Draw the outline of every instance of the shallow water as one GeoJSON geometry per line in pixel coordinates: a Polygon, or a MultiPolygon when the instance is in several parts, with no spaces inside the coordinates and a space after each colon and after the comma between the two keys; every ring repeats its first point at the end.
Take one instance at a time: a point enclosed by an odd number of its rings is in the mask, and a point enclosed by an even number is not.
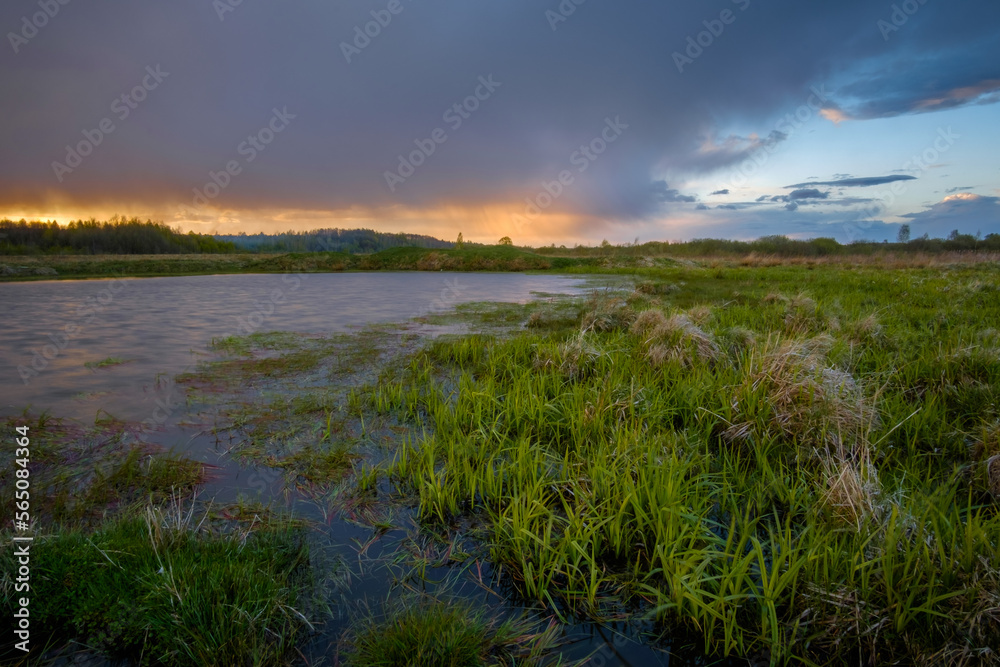
{"type": "MultiPolygon", "coordinates": [[[[196,369],[198,362],[216,357],[208,348],[213,338],[269,331],[329,334],[446,311],[460,303],[484,301],[526,302],[536,293],[583,294],[591,285],[582,279],[512,274],[380,273],[368,274],[252,275],[0,284],[0,416],[15,416],[30,405],[33,412],[50,411],[53,416],[91,424],[100,409],[128,422],[156,422],[156,428],[145,431],[141,439],[210,465],[210,480],[200,489],[200,499],[225,504],[240,498],[278,504],[317,527],[311,538],[314,556],[329,563],[328,570],[350,571],[350,583],[330,589],[335,618],[327,619],[321,631],[300,646],[309,664],[329,664],[341,635],[359,613],[375,609],[400,591],[386,563],[419,536],[411,508],[395,507],[394,529],[383,532],[351,521],[326,506],[325,499],[306,497],[273,469],[241,466],[215,432],[213,410],[184,402],[185,389],[173,383],[173,375],[196,369]],[[117,357],[128,363],[100,368],[87,368],[86,363],[117,357]],[[357,551],[365,544],[364,558],[357,551]]],[[[565,624],[561,657],[571,660],[590,658],[593,665],[653,665],[712,664],[688,646],[666,645],[656,649],[640,639],[643,623],[565,624]]],[[[476,562],[483,586],[472,582],[470,571],[460,576],[454,567],[429,567],[423,577],[405,586],[460,596],[502,614],[519,614],[516,595],[499,585],[489,561],[476,562]]],[[[379,495],[389,495],[383,481],[379,495]]]]}
{"type": "Polygon", "coordinates": [[[155,387],[159,381],[192,368],[209,353],[208,346],[213,338],[267,331],[292,331],[324,334],[345,331],[369,324],[404,321],[413,317],[446,310],[460,303],[480,301],[525,302],[535,292],[578,294],[584,289],[584,280],[548,275],[437,273],[237,275],[77,281],[0,283],[0,416],[13,416],[29,406],[36,412],[47,410],[60,417],[93,420],[99,409],[125,420],[144,421],[157,409],[155,387]],[[127,363],[103,367],[87,367],[113,356],[127,363]]]}

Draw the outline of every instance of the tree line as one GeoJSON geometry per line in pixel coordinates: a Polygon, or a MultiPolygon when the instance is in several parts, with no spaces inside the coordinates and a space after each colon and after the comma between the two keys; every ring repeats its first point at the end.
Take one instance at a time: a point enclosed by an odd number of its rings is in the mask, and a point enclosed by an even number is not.
{"type": "Polygon", "coordinates": [[[606,241],[594,247],[578,246],[571,248],[551,246],[535,249],[547,255],[572,256],[597,256],[611,254],[644,255],[667,255],[693,257],[720,256],[770,255],[782,257],[817,257],[843,255],[870,255],[887,251],[935,253],[959,251],[1000,251],[1000,234],[992,233],[984,237],[978,235],[962,234],[955,230],[946,238],[930,238],[926,235],[912,240],[897,239],[896,243],[868,241],[859,241],[843,244],[832,238],[817,238],[806,240],[793,239],[780,235],[765,236],[752,241],[747,241],[705,238],[682,242],[652,242],[614,245],[606,241]]]}
{"type": "Polygon", "coordinates": [[[0,254],[11,255],[52,254],[155,254],[230,253],[237,251],[235,244],[211,236],[192,232],[184,233],[161,222],[116,216],[104,222],[94,219],[74,221],[63,227],[55,222],[0,220],[0,254]]]}
{"type": "Polygon", "coordinates": [[[385,233],[367,229],[340,229],[335,228],[300,232],[291,231],[275,234],[259,233],[251,236],[244,233],[236,235],[217,235],[216,238],[233,244],[242,251],[267,253],[282,252],[339,252],[351,254],[368,254],[399,247],[416,247],[432,249],[443,249],[452,248],[455,244],[429,236],[404,233],[385,233]]]}

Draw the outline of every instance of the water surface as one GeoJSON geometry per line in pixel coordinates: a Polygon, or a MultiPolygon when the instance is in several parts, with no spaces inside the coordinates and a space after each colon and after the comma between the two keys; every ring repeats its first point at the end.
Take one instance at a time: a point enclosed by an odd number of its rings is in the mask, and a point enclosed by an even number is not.
{"type": "Polygon", "coordinates": [[[29,406],[35,411],[49,410],[57,416],[91,421],[100,409],[124,420],[145,421],[156,408],[153,387],[162,379],[193,368],[204,357],[213,338],[277,330],[322,334],[342,332],[369,324],[404,321],[413,317],[447,310],[457,304],[478,301],[526,302],[536,292],[579,294],[585,287],[582,279],[548,275],[405,272],[401,273],[371,273],[204,276],[48,282],[0,283],[0,416],[13,416],[29,406]],[[123,360],[124,364],[96,367],[98,362],[112,358],[123,360]]]}

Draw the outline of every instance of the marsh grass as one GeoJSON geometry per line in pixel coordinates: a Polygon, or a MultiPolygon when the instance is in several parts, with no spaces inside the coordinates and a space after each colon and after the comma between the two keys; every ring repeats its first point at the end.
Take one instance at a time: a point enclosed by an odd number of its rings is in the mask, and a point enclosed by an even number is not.
{"type": "Polygon", "coordinates": [[[988,326],[1000,316],[1000,303],[981,301],[979,285],[998,283],[992,267],[963,267],[957,277],[934,270],[883,272],[826,270],[822,275],[783,265],[769,270],[728,266],[723,273],[689,267],[646,272],[663,283],[685,285],[678,291],[641,290],[641,300],[596,293],[573,326],[541,330],[534,326],[512,336],[470,336],[439,342],[413,357],[405,371],[383,376],[366,401],[412,422],[426,435],[401,447],[386,474],[412,493],[424,525],[452,531],[472,515],[486,521],[492,555],[520,595],[554,610],[565,609],[600,619],[614,605],[638,605],[666,625],[681,624],[701,635],[709,654],[768,655],[774,663],[902,660],[926,665],[996,663],[1000,634],[997,590],[1000,532],[995,493],[1000,466],[996,432],[1000,364],[988,326]],[[949,303],[940,296],[956,282],[977,285],[949,303]]]}
{"type": "MultiPolygon", "coordinates": [[[[39,635],[74,639],[114,659],[141,665],[282,665],[298,631],[309,623],[297,608],[297,593],[307,575],[308,553],[301,529],[286,520],[222,531],[207,517],[178,503],[173,509],[154,506],[134,507],[92,530],[69,529],[36,538],[32,551],[32,630],[39,635]]],[[[0,558],[3,562],[4,613],[11,613],[13,548],[5,547],[0,558]]]]}
{"type": "MultiPolygon", "coordinates": [[[[388,603],[388,610],[381,616],[372,616],[359,620],[346,638],[346,661],[352,667],[480,667],[516,664],[523,665],[541,664],[556,645],[556,629],[553,625],[539,630],[536,624],[523,619],[501,620],[463,600],[414,599],[408,596],[388,603]]],[[[544,664],[556,664],[550,660],[544,664]]]]}
{"type": "MultiPolygon", "coordinates": [[[[663,262],[620,270],[640,280],[640,290],[601,290],[578,303],[470,304],[427,321],[465,324],[477,333],[439,337],[420,346],[385,330],[347,340],[269,334],[218,343],[229,356],[185,378],[192,395],[219,408],[219,439],[242,460],[279,469],[325,512],[373,527],[376,536],[395,527],[396,517],[415,515],[421,524],[392,556],[393,577],[403,586],[428,586],[438,571],[488,558],[505,594],[566,620],[640,616],[664,631],[699,639],[707,656],[753,656],[775,664],[997,664],[1000,641],[1000,411],[1000,303],[994,298],[1000,279],[993,264],[903,265],[888,271],[884,262],[845,269],[756,258],[746,262],[663,262]]],[[[386,664],[385,655],[435,664],[503,664],[532,659],[538,628],[515,629],[464,604],[405,597],[381,615],[361,620],[344,642],[356,664],[386,664]]],[[[224,510],[230,530],[206,525],[225,550],[281,525],[281,520],[250,504],[224,510]]],[[[271,646],[246,625],[244,647],[264,661],[277,658],[303,622],[286,602],[268,609],[282,639],[271,646]]],[[[176,471],[148,469],[141,453],[117,475],[113,467],[77,481],[123,479],[123,488],[164,488],[176,471]]],[[[36,454],[43,467],[67,455],[41,437],[36,454]]],[[[109,416],[97,427],[121,434],[127,427],[109,416]]],[[[189,539],[210,539],[188,524],[189,539]]],[[[358,542],[359,559],[372,544],[358,542]]]]}

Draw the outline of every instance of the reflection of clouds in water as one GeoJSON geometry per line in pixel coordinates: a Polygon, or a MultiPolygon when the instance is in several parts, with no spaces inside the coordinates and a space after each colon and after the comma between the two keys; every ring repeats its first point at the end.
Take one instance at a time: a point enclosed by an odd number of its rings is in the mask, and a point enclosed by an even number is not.
{"type": "Polygon", "coordinates": [[[532,292],[582,293],[584,281],[556,276],[533,276],[518,274],[410,273],[309,274],[296,288],[296,276],[266,275],[229,275],[101,281],[72,281],[0,284],[0,318],[5,322],[0,341],[0,414],[17,415],[29,404],[34,411],[51,410],[55,415],[91,421],[98,406],[123,419],[140,422],[151,418],[150,396],[154,396],[158,373],[172,376],[206,358],[209,341],[232,334],[261,303],[270,302],[277,289],[283,297],[253,331],[344,332],[369,324],[401,321],[430,312],[441,312],[461,303],[479,301],[521,302],[532,298],[532,292]],[[121,287],[101,312],[95,315],[28,386],[19,381],[17,366],[29,362],[38,340],[74,321],[78,305],[116,284],[121,287]],[[91,374],[83,364],[110,357],[127,358],[135,362],[91,374]],[[73,398],[111,391],[114,395],[96,403],[73,398]]]}

